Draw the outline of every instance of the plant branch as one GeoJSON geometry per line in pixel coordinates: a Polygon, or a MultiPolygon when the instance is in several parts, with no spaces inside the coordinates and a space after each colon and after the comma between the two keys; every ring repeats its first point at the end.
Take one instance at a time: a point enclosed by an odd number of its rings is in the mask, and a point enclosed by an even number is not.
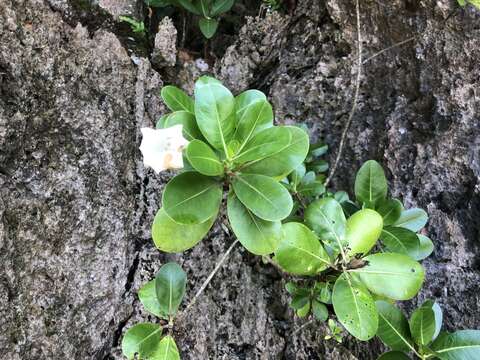
{"type": "Polygon", "coordinates": [[[293,336],[300,332],[307,327],[315,322],[315,318],[313,318],[308,321],[295,330],[293,331],[291,335],[293,336]]]}
{"type": "Polygon", "coordinates": [[[360,17],[359,0],[356,0],[357,35],[357,74],[356,78],[355,91],[352,107],[350,112],[342,134],[337,155],[334,163],[329,175],[326,180],[325,187],[327,187],[334,175],[336,170],[343,151],[347,134],[357,107],[357,104],[360,87],[362,68],[362,47],[361,28],[360,17]]]}
{"type": "Polygon", "coordinates": [[[193,307],[200,296],[206,288],[211,281],[214,276],[222,266],[229,256],[231,252],[236,245],[239,241],[237,238],[230,246],[217,263],[213,271],[209,275],[188,305],[186,307],[177,317],[176,320],[178,321],[193,307]]]}
{"type": "Polygon", "coordinates": [[[362,63],[363,64],[365,64],[371,60],[384,53],[396,47],[398,47],[414,40],[418,37],[416,36],[412,36],[412,37],[392,45],[386,48],[381,50],[369,57],[365,59],[362,63]]]}

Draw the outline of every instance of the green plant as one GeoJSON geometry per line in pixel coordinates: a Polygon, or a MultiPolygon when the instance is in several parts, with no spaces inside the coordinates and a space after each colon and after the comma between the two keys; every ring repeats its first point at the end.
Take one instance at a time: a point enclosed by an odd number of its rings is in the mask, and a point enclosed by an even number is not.
{"type": "Polygon", "coordinates": [[[145,31],[145,26],[143,21],[138,21],[128,16],[120,16],[119,19],[124,22],[127,22],[130,26],[133,32],[136,33],[145,34],[146,30],[145,31]]]}
{"type": "Polygon", "coordinates": [[[149,281],[139,290],[138,295],[145,309],[152,314],[161,319],[167,321],[167,324],[163,326],[155,323],[140,323],[128,329],[123,338],[121,347],[124,355],[129,359],[156,360],[179,360],[180,356],[177,346],[171,334],[175,316],[178,312],[178,308],[185,294],[186,280],[186,274],[177,263],[167,263],[160,268],[154,280],[149,281]],[[164,329],[168,330],[167,335],[161,335],[164,329]]]}
{"type": "Polygon", "coordinates": [[[463,7],[467,5],[467,3],[468,3],[480,9],[480,0],[457,0],[458,4],[463,7]]]}
{"type": "Polygon", "coordinates": [[[199,27],[203,35],[209,40],[215,34],[219,23],[218,16],[230,10],[233,5],[235,0],[144,0],[147,5],[151,7],[155,7],[176,6],[184,9],[200,17],[199,20],[199,27]]]}
{"type": "Polygon", "coordinates": [[[393,350],[380,356],[378,360],[410,360],[408,353],[413,353],[416,357],[423,359],[459,360],[478,359],[480,352],[480,330],[461,330],[453,333],[441,332],[443,317],[441,307],[435,302],[429,299],[413,312],[408,321],[402,311],[389,302],[377,300],[376,305],[379,312],[379,327],[377,335],[385,345],[393,350]]]}
{"type": "Polygon", "coordinates": [[[273,11],[277,11],[280,10],[281,6],[281,0],[263,0],[263,4],[269,9],[273,11]]]}
{"type": "MultiPolygon", "coordinates": [[[[171,113],[163,115],[156,124],[156,130],[144,128],[141,148],[145,163],[157,172],[174,168],[184,168],[165,185],[161,207],[156,215],[152,227],[152,238],[157,248],[166,252],[181,252],[194,246],[208,233],[226,201],[226,214],[234,234],[245,249],[269,262],[293,280],[285,285],[292,298],[290,305],[299,317],[310,317],[328,323],[329,337],[341,342],[341,331],[334,318],[352,335],[362,341],[369,340],[377,334],[382,324],[382,312],[377,305],[380,300],[389,302],[411,299],[419,292],[424,280],[424,271],[419,262],[433,252],[433,243],[427,236],[417,233],[427,224],[428,216],[421,208],[405,209],[401,202],[388,196],[387,182],[383,169],[377,162],[370,160],[363,164],[356,175],[353,200],[344,191],[330,192],[325,187],[325,174],[329,166],[322,158],[328,147],[322,143],[310,144],[307,133],[301,127],[273,125],[273,111],[264,94],[257,90],[248,90],[235,97],[216,78],[202,77],[195,83],[194,100],[176,86],[165,86],[160,93],[171,113]]],[[[234,241],[188,307],[194,303],[231,250],[234,241]]]]}

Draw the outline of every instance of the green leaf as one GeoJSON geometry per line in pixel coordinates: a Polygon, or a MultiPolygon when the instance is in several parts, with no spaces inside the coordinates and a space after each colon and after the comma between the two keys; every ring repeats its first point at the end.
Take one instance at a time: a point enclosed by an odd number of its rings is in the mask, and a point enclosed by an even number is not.
{"type": "Polygon", "coordinates": [[[155,284],[155,280],[151,280],[145,284],[140,288],[138,292],[138,296],[142,304],[147,311],[160,318],[166,318],[165,314],[162,314],[162,310],[157,298],[155,284]]]}
{"type": "Polygon", "coordinates": [[[237,163],[242,164],[249,161],[254,161],[258,159],[263,159],[273,155],[280,151],[290,144],[291,137],[291,133],[288,127],[271,127],[260,132],[254,136],[252,138],[245,146],[240,153],[232,159],[237,163]]]}
{"type": "Polygon", "coordinates": [[[165,6],[173,5],[172,1],[168,0],[144,0],[145,4],[150,7],[167,7],[165,6]]]}
{"type": "Polygon", "coordinates": [[[398,253],[404,254],[416,259],[419,252],[420,240],[414,232],[404,228],[398,227],[388,226],[383,229],[380,237],[386,247],[388,251],[398,253]]]}
{"type": "Polygon", "coordinates": [[[215,216],[218,212],[222,196],[222,189],[220,185],[212,179],[198,173],[189,171],[179,174],[169,181],[165,188],[162,201],[165,212],[173,221],[183,224],[201,224],[215,216]]]}
{"type": "Polygon", "coordinates": [[[291,172],[289,176],[290,182],[294,189],[295,188],[300,184],[300,183],[302,179],[305,175],[306,171],[305,165],[303,164],[301,164],[291,172]]]}
{"type": "Polygon", "coordinates": [[[328,317],[329,314],[326,305],[316,300],[312,300],[312,312],[315,317],[319,320],[322,321],[326,321],[328,317]]]}
{"type": "Polygon", "coordinates": [[[186,274],[178,264],[173,262],[169,262],[161,267],[156,276],[155,281],[157,298],[162,313],[171,316],[175,315],[184,296],[186,287],[186,274]]]}
{"type": "Polygon", "coordinates": [[[127,330],[122,340],[121,346],[123,355],[127,357],[128,360],[134,359],[137,353],[142,358],[146,358],[154,352],[160,340],[162,332],[162,328],[159,324],[144,323],[140,323],[127,330]]]}
{"type": "Polygon", "coordinates": [[[252,90],[247,90],[241,93],[235,97],[235,107],[236,119],[242,118],[245,111],[251,106],[255,103],[260,100],[267,100],[267,99],[264,93],[258,90],[250,89],[252,90]]]}
{"type": "Polygon", "coordinates": [[[232,7],[234,3],[235,0],[217,0],[212,4],[211,15],[212,16],[216,16],[225,12],[229,11],[232,7]]]}
{"type": "Polygon", "coordinates": [[[234,98],[230,91],[217,80],[206,76],[202,76],[195,82],[195,115],[201,132],[211,145],[217,149],[223,149],[227,154],[227,145],[232,138],[235,124],[234,117],[234,98]]]}
{"type": "Polygon", "coordinates": [[[273,111],[269,102],[265,100],[257,100],[247,106],[245,110],[241,112],[241,116],[237,118],[237,127],[234,136],[241,144],[238,150],[240,153],[250,139],[256,134],[263,130],[273,126],[273,111]]]}
{"type": "Polygon", "coordinates": [[[367,256],[363,260],[367,261],[367,265],[361,268],[348,270],[354,272],[360,275],[361,281],[374,293],[391,299],[400,300],[408,300],[415,296],[421,288],[424,278],[424,271],[421,265],[406,255],[390,253],[380,253],[367,256]]]}
{"type": "Polygon", "coordinates": [[[185,111],[191,114],[194,114],[194,103],[193,99],[188,96],[185,92],[176,86],[169,85],[163,87],[161,91],[161,96],[166,105],[170,110],[175,112],[178,111],[185,111]]]}
{"type": "Polygon", "coordinates": [[[382,199],[379,203],[376,210],[383,218],[384,225],[386,226],[394,224],[399,218],[403,209],[403,204],[399,200],[395,199],[382,199]]]}
{"type": "Polygon", "coordinates": [[[167,128],[179,124],[183,125],[182,132],[183,136],[188,140],[191,141],[195,139],[204,139],[197,125],[194,115],[188,112],[184,111],[175,111],[167,116],[163,123],[163,128],[167,128]]]}
{"type": "Polygon", "coordinates": [[[311,303],[308,301],[304,306],[296,311],[298,317],[302,318],[306,317],[309,313],[311,308],[311,303]]]}
{"type": "Polygon", "coordinates": [[[457,0],[458,4],[463,7],[466,5],[466,0],[457,0]]]}
{"type": "Polygon", "coordinates": [[[480,330],[461,330],[453,333],[448,333],[444,332],[431,344],[431,349],[435,351],[438,358],[442,360],[476,360],[480,359],[480,330]]]}
{"type": "Polygon", "coordinates": [[[395,222],[394,226],[401,227],[408,229],[414,232],[421,230],[426,224],[428,220],[428,216],[426,212],[422,209],[418,208],[413,208],[406,210],[402,211],[400,218],[395,222]]]}
{"type": "Polygon", "coordinates": [[[379,315],[379,323],[377,335],[382,341],[382,342],[393,350],[396,350],[409,352],[413,348],[408,321],[402,311],[393,305],[385,301],[376,301],[376,304],[379,315]]]}
{"type": "Polygon", "coordinates": [[[383,226],[383,219],[376,211],[369,209],[364,209],[354,213],[347,221],[346,226],[346,233],[345,237],[349,247],[349,254],[367,254],[376,243],[381,233],[383,226]]]}
{"type": "Polygon", "coordinates": [[[282,185],[271,178],[266,176],[253,174],[245,174],[235,176],[232,183],[235,193],[240,201],[257,216],[268,221],[278,221],[287,217],[291,212],[293,205],[292,199],[288,191],[282,185]]]}
{"type": "Polygon", "coordinates": [[[211,18],[200,18],[199,23],[199,27],[203,35],[208,39],[212,38],[215,33],[217,30],[219,22],[218,20],[211,18]]]}
{"type": "Polygon", "coordinates": [[[242,204],[234,194],[229,194],[227,204],[228,218],[233,231],[243,246],[252,253],[258,255],[266,255],[274,252],[282,238],[283,232],[280,221],[270,222],[262,219],[258,217],[242,204]]]}
{"type": "Polygon", "coordinates": [[[442,310],[439,305],[439,304],[431,300],[429,300],[424,303],[424,306],[431,306],[435,316],[435,330],[432,341],[436,339],[440,333],[443,321],[443,314],[442,310]]]}
{"type": "Polygon", "coordinates": [[[426,306],[422,306],[416,309],[412,314],[409,322],[410,328],[411,333],[416,343],[420,345],[425,345],[429,344],[432,340],[436,330],[435,314],[433,310],[431,305],[427,304],[426,306]]]}
{"type": "Polygon", "coordinates": [[[186,156],[193,168],[199,172],[204,175],[211,176],[219,176],[223,175],[224,171],[224,167],[222,163],[216,153],[206,144],[199,140],[192,140],[188,145],[186,151],[186,156]]]}
{"type": "Polygon", "coordinates": [[[198,3],[199,2],[193,3],[192,0],[176,0],[179,4],[182,7],[188,11],[194,14],[201,16],[202,14],[201,10],[199,9],[200,7],[198,3]],[[198,4],[198,8],[197,6],[198,4]]]}
{"type": "Polygon", "coordinates": [[[366,207],[374,209],[375,205],[385,198],[387,194],[387,183],[384,172],[380,164],[373,160],[369,160],[363,164],[356,175],[355,186],[355,193],[357,200],[361,203],[365,204],[366,207]]]}
{"type": "MultiPolygon", "coordinates": [[[[291,126],[286,126],[282,128],[286,128],[290,133],[291,137],[289,143],[280,148],[276,151],[267,155],[268,156],[261,157],[249,162],[242,168],[242,172],[261,174],[273,177],[284,177],[303,162],[308,152],[309,144],[309,139],[307,133],[303,130],[297,127],[291,126]]],[[[267,129],[263,131],[272,131],[272,129],[267,129]]]]}
{"type": "Polygon", "coordinates": [[[347,330],[351,334],[360,340],[365,341],[370,339],[376,334],[378,326],[378,315],[373,298],[368,291],[362,284],[351,279],[348,274],[342,274],[335,283],[333,290],[332,299],[334,310],[340,322],[347,330]]]}
{"type": "Polygon", "coordinates": [[[216,218],[216,214],[203,223],[190,225],[177,223],[168,216],[162,207],[157,213],[152,224],[152,237],[155,245],[159,250],[170,253],[182,252],[193,247],[208,233],[216,218]]]}
{"type": "Polygon", "coordinates": [[[431,240],[427,237],[421,234],[417,234],[417,236],[419,240],[419,248],[414,258],[417,260],[422,260],[429,256],[430,256],[434,249],[434,246],[431,240]]]}
{"type": "Polygon", "coordinates": [[[171,114],[167,114],[163,115],[157,120],[156,125],[156,129],[161,129],[165,128],[165,122],[168,117],[171,114]]]}
{"type": "Polygon", "coordinates": [[[291,222],[283,225],[284,237],[275,251],[275,259],[280,266],[288,272],[292,274],[303,275],[314,275],[324,270],[330,263],[330,258],[313,232],[304,225],[300,223],[291,222]]]}
{"type": "Polygon", "coordinates": [[[309,299],[308,292],[305,296],[305,294],[295,294],[293,297],[291,302],[290,303],[290,307],[296,310],[298,310],[302,308],[309,303],[309,299]]]}
{"type": "Polygon", "coordinates": [[[313,197],[323,194],[325,191],[324,181],[324,177],[320,175],[317,177],[314,172],[310,172],[306,174],[311,176],[305,176],[297,188],[297,192],[302,196],[313,197]]]}
{"type": "Polygon", "coordinates": [[[153,353],[147,360],[180,360],[179,352],[176,344],[172,336],[168,335],[163,337],[159,344],[157,349],[154,354],[153,353]]]}
{"type": "Polygon", "coordinates": [[[334,198],[324,198],[312,202],[307,208],[305,212],[305,223],[318,235],[320,239],[330,247],[338,250],[346,244],[345,236],[346,226],[346,220],[341,206],[334,198]]]}
{"type": "Polygon", "coordinates": [[[405,353],[398,351],[389,351],[391,352],[387,352],[381,355],[377,360],[410,360],[410,359],[405,353]]]}

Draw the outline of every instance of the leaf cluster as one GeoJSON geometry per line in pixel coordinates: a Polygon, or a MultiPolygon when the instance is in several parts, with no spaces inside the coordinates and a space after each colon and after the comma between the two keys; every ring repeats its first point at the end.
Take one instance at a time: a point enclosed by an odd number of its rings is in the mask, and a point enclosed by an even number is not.
{"type": "Polygon", "coordinates": [[[376,304],[379,314],[379,325],[377,335],[383,343],[393,350],[380,356],[378,360],[410,360],[409,354],[413,354],[420,359],[463,360],[480,358],[480,330],[461,330],[452,333],[441,331],[443,316],[440,306],[432,300],[428,300],[413,312],[408,320],[402,311],[389,302],[377,300],[376,304]]]}
{"type": "Polygon", "coordinates": [[[457,1],[460,6],[464,7],[468,4],[467,3],[472,5],[479,9],[480,9],[480,0],[457,0],[457,1]]]}
{"type": "Polygon", "coordinates": [[[205,38],[210,39],[215,33],[218,27],[219,22],[218,17],[223,13],[229,11],[236,0],[144,0],[145,4],[150,7],[159,7],[174,6],[182,8],[195,15],[199,16],[199,27],[205,38]]]}
{"type": "Polygon", "coordinates": [[[190,142],[185,150],[185,171],[171,179],[164,189],[162,207],[155,217],[152,230],[153,241],[160,250],[168,252],[184,251],[198,243],[207,233],[217,216],[224,197],[226,197],[228,218],[234,233],[245,248],[256,255],[265,255],[273,253],[284,234],[281,221],[289,216],[293,209],[293,200],[285,184],[279,182],[304,162],[309,150],[309,141],[307,133],[298,127],[288,126],[274,126],[272,107],[262,92],[255,90],[248,90],[235,97],[218,81],[210,77],[200,77],[195,85],[194,100],[175,86],[167,86],[162,89],[161,96],[173,113],[162,116],[156,125],[159,129],[182,123],[184,135],[190,142]]]}
{"type": "MultiPolygon", "coordinates": [[[[174,319],[185,293],[186,283],[186,274],[178,264],[171,262],[162,266],[158,272],[154,280],[149,281],[139,290],[138,295],[140,300],[147,311],[161,319],[168,321],[166,328],[170,330],[173,324],[174,319]]],[[[156,360],[180,360],[179,352],[175,342],[169,331],[167,335],[162,334],[165,327],[160,324],[154,323],[139,323],[128,329],[123,338],[122,343],[122,353],[129,359],[156,360]]]]}

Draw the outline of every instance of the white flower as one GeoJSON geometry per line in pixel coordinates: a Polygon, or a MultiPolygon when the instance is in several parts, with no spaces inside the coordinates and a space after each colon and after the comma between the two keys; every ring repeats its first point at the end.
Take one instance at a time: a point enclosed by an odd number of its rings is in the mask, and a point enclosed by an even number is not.
{"type": "Polygon", "coordinates": [[[142,128],[141,130],[143,137],[140,147],[143,157],[144,166],[150,167],[157,173],[169,169],[179,169],[183,168],[183,163],[182,150],[187,146],[188,142],[182,135],[182,130],[183,126],[179,124],[168,128],[162,129],[142,128]]]}

